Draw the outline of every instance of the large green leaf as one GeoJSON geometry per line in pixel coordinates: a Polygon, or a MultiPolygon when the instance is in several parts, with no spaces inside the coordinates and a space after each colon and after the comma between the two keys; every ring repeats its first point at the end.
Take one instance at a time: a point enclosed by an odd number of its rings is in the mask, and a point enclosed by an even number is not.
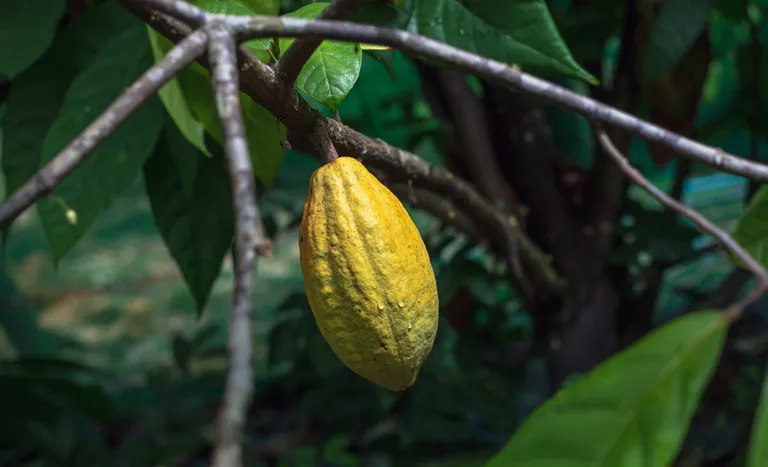
{"type": "Polygon", "coordinates": [[[411,17],[407,29],[412,32],[422,34],[466,50],[501,61],[518,65],[528,72],[550,75],[563,75],[597,82],[594,78],[575,61],[557,29],[544,0],[509,0],[505,1],[487,0],[410,0],[400,8],[411,10],[411,17]]]}
{"type": "MultiPolygon", "coordinates": [[[[147,158],[156,144],[163,123],[161,103],[153,96],[145,103],[99,146],[89,158],[54,190],[51,199],[42,200],[38,205],[38,211],[56,265],[66,255],[97,219],[135,180],[147,158]],[[69,222],[61,205],[61,200],[77,213],[77,223],[73,225],[69,222]]],[[[136,23],[100,46],[101,50],[73,82],[68,91],[63,106],[44,139],[41,160],[44,165],[79,134],[153,63],[144,25],[136,23]]]]}
{"type": "Polygon", "coordinates": [[[768,372],[767,370],[763,386],[761,399],[755,419],[751,436],[750,451],[749,449],[747,467],[760,467],[768,465],[768,372]]]}
{"type": "Polygon", "coordinates": [[[741,245],[758,261],[764,266],[768,266],[768,187],[761,187],[753,197],[733,232],[733,238],[741,245]]]}
{"type": "MultiPolygon", "coordinates": [[[[328,41],[323,41],[304,65],[296,80],[296,87],[313,99],[323,104],[333,112],[337,112],[339,105],[355,85],[359,76],[362,64],[362,50],[359,44],[346,42],[328,41]]],[[[318,2],[303,7],[283,16],[308,19],[315,18],[329,3],[318,2]]],[[[293,43],[294,39],[290,38],[281,38],[278,43],[281,55],[293,43]]]]}
{"type": "Polygon", "coordinates": [[[183,135],[172,125],[167,125],[164,134],[153,154],[144,166],[144,178],[156,224],[171,254],[175,260],[197,304],[198,312],[203,310],[212,286],[220,271],[223,259],[231,244],[233,233],[233,213],[229,179],[222,157],[211,158],[201,157],[197,150],[184,139],[183,135]]]}
{"type": "MultiPolygon", "coordinates": [[[[204,143],[203,129],[217,141],[223,144],[223,138],[212,89],[210,73],[198,63],[193,63],[167,84],[160,94],[163,103],[179,129],[189,142],[205,153],[209,152],[204,143]]],[[[282,163],[285,151],[280,139],[287,133],[283,125],[278,123],[275,117],[245,94],[241,92],[241,105],[251,157],[255,174],[267,188],[271,188],[276,173],[282,163]]],[[[198,1],[198,5],[208,11],[235,14],[251,14],[255,12],[247,9],[237,2],[224,2],[198,1]]],[[[149,29],[150,41],[156,44],[155,59],[167,53],[174,45],[169,40],[149,29]]],[[[270,58],[264,45],[260,55],[256,54],[260,59],[270,58]]],[[[261,45],[252,45],[252,41],[247,44],[256,53],[261,45]]],[[[271,14],[276,10],[265,10],[258,13],[271,14]]],[[[271,5],[271,1],[263,1],[265,6],[271,5]]]]}
{"type": "MultiPolygon", "coordinates": [[[[48,128],[55,118],[62,102],[69,82],[74,73],[68,73],[53,59],[38,63],[21,75],[15,82],[8,97],[7,110],[2,123],[4,129],[2,170],[5,176],[5,196],[9,197],[37,172],[40,167],[40,155],[43,139],[48,128]]],[[[3,232],[4,239],[8,231],[3,232]]]]}
{"type": "Polygon", "coordinates": [[[711,376],[721,351],[729,322],[724,314],[714,311],[702,311],[683,316],[663,326],[596,368],[572,385],[562,390],[533,413],[488,466],[549,467],[594,467],[667,466],[672,462],[687,432],[691,417],[698,404],[700,396],[711,376]]]}
{"type": "Polygon", "coordinates": [[[645,59],[645,79],[649,82],[653,82],[665,72],[674,66],[681,57],[688,51],[709,21],[710,15],[715,4],[715,0],[670,0],[663,5],[652,27],[645,59]]]}
{"type": "MultiPolygon", "coordinates": [[[[206,155],[211,156],[204,142],[205,126],[195,116],[177,78],[173,78],[159,92],[161,100],[177,126],[187,140],[206,155]]],[[[214,2],[208,0],[193,2],[207,11],[234,15],[265,14],[276,14],[279,10],[279,2],[272,0],[253,0],[249,2],[244,1],[240,2],[234,1],[214,2]]],[[[156,63],[173,48],[174,43],[147,26],[147,30],[156,63]]],[[[268,63],[272,61],[272,57],[269,51],[269,41],[265,40],[248,41],[246,44],[259,60],[268,63]]]]}
{"type": "MultiPolygon", "coordinates": [[[[177,78],[173,78],[160,91],[160,98],[179,129],[189,142],[210,158],[211,154],[205,146],[205,125],[196,118],[177,78]]],[[[227,1],[221,2],[214,2],[207,0],[194,2],[200,7],[213,13],[223,13],[235,15],[266,14],[278,14],[279,4],[272,0],[255,0],[248,2],[227,1]]],[[[173,48],[174,44],[156,31],[148,27],[146,28],[156,63],[173,48]]],[[[246,42],[246,44],[258,59],[267,63],[272,62],[272,56],[269,51],[269,41],[263,40],[246,42]]]]}
{"type": "Polygon", "coordinates": [[[6,0],[0,3],[0,76],[13,77],[28,67],[43,54],[50,45],[55,35],[57,26],[66,5],[64,0],[6,0]]]}
{"type": "Polygon", "coordinates": [[[10,195],[39,170],[43,141],[63,102],[69,85],[77,74],[91,59],[108,38],[132,24],[142,24],[119,4],[110,2],[92,9],[65,28],[50,49],[33,65],[14,79],[8,98],[6,112],[1,123],[4,129],[2,169],[6,178],[6,196],[10,195]]]}

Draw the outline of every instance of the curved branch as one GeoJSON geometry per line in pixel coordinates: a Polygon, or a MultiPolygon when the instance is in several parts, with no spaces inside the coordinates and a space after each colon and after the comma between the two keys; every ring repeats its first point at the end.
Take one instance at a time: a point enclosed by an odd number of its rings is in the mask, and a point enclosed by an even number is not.
{"type": "Polygon", "coordinates": [[[745,299],[734,308],[743,308],[750,302],[758,298],[768,287],[768,271],[728,233],[712,223],[702,215],[676,200],[655,186],[636,169],[630,164],[626,157],[616,147],[605,130],[598,128],[597,133],[598,140],[609,156],[611,156],[627,177],[647,192],[667,208],[686,218],[702,231],[709,234],[713,237],[748,269],[759,281],[758,286],[745,299]]]}
{"type": "Polygon", "coordinates": [[[759,182],[768,182],[768,165],[741,158],[674,133],[622,111],[579,94],[522,71],[518,67],[484,57],[427,37],[399,30],[341,21],[293,18],[257,15],[241,16],[206,13],[202,10],[178,0],[118,0],[123,3],[132,3],[165,12],[194,26],[201,21],[216,19],[224,21],[240,41],[270,37],[308,37],[350,42],[361,42],[389,46],[409,54],[443,63],[457,69],[572,111],[596,122],[622,129],[646,140],[669,148],[680,155],[721,170],[759,182]]]}
{"type": "Polygon", "coordinates": [[[711,147],[672,132],[633,116],[628,113],[576,93],[529,74],[522,72],[516,67],[480,56],[425,37],[403,31],[338,21],[308,20],[293,18],[255,17],[228,17],[227,20],[242,40],[268,36],[289,37],[323,37],[332,40],[362,42],[389,46],[419,57],[434,60],[526,94],[577,113],[591,120],[620,129],[671,149],[682,156],[727,172],[760,182],[768,182],[768,165],[747,160],[727,153],[718,148],[711,147]]]}
{"type": "MultiPolygon", "coordinates": [[[[337,149],[343,154],[353,154],[361,160],[385,171],[393,181],[408,182],[450,199],[457,208],[471,216],[478,225],[489,229],[488,235],[506,254],[511,273],[520,269],[519,261],[531,272],[535,282],[546,287],[550,292],[560,289],[558,276],[551,264],[549,259],[520,228],[517,218],[495,208],[475,190],[473,186],[444,169],[433,165],[421,158],[404,150],[393,147],[382,141],[369,138],[333,120],[324,118],[319,123],[329,134],[337,149]]],[[[307,147],[298,140],[296,147],[307,147]]]]}
{"type": "Polygon", "coordinates": [[[124,92],[98,117],[30,180],[29,180],[0,206],[0,230],[7,228],[15,218],[35,202],[48,194],[77,167],[88,158],[91,153],[161,87],[205,51],[207,36],[202,30],[189,35],[178,43],[165,57],[150,68],[124,92]]]}

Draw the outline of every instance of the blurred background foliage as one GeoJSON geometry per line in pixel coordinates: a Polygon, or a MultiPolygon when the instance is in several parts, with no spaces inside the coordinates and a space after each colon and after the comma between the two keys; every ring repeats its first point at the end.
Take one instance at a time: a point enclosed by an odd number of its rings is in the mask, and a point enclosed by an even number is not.
{"type": "MultiPolygon", "coordinates": [[[[201,315],[156,227],[144,187],[139,178],[54,269],[40,223],[33,210],[21,216],[7,240],[0,267],[0,465],[136,466],[203,466],[210,451],[211,424],[221,395],[226,367],[226,327],[233,273],[228,257],[201,315]]],[[[298,260],[297,231],[311,173],[319,164],[300,152],[288,151],[272,189],[261,197],[262,217],[274,244],[272,257],[258,260],[254,329],[256,393],[247,428],[246,452],[251,466],[481,466],[500,448],[523,419],[554,390],[547,381],[545,361],[531,352],[533,325],[496,260],[468,238],[422,211],[410,209],[432,255],[443,315],[434,349],[414,389],[399,395],[375,387],[347,370],[320,336],[306,302],[298,260]],[[450,320],[452,308],[473,307],[472,321],[450,320]]],[[[768,36],[761,1],[748,8],[742,0],[720,0],[709,16],[712,57],[694,128],[696,138],[737,155],[754,154],[768,162],[768,120],[751,133],[748,110],[753,103],[750,60],[753,54],[765,55],[768,36]],[[750,27],[759,29],[755,45],[750,27]]],[[[631,239],[615,252],[614,262],[632,265],[640,275],[651,259],[691,257],[667,271],[656,309],[656,322],[663,322],[687,310],[718,285],[730,270],[728,256],[717,250],[695,254],[710,242],[633,187],[625,207],[621,235],[631,239]]],[[[442,126],[424,99],[418,71],[411,60],[397,52],[365,53],[359,81],[338,109],[343,122],[364,133],[409,150],[437,165],[445,165],[442,126]]],[[[744,337],[733,344],[741,357],[712,383],[712,393],[699,410],[681,455],[708,466],[742,465],[746,439],[763,378],[768,310],[760,303],[740,331],[744,337]]],[[[579,64],[598,59],[609,67],[615,63],[618,39],[617,1],[549,0],[549,7],[563,36],[579,64]]],[[[747,185],[739,178],[697,166],[683,186],[683,200],[723,227],[732,228],[742,213],[747,185]]],[[[594,151],[590,129],[582,118],[557,109],[546,108],[559,150],[578,166],[590,166],[594,151]]],[[[645,143],[633,139],[630,159],[656,184],[671,190],[678,161],[657,167],[645,143]]],[[[586,85],[576,79],[555,79],[559,84],[583,91],[586,85]]],[[[293,11],[300,2],[283,0],[282,11],[293,11]]]]}

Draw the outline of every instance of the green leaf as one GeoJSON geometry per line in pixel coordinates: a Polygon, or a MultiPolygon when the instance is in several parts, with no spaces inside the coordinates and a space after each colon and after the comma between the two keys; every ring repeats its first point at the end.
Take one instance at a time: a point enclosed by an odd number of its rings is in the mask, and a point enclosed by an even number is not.
{"type": "MultiPolygon", "coordinates": [[[[205,144],[205,126],[195,118],[179,83],[175,77],[165,85],[158,92],[160,99],[176,125],[180,131],[189,142],[207,156],[212,157],[205,144]]],[[[172,42],[147,26],[147,31],[155,62],[159,62],[173,46],[172,42]]]]}
{"type": "Polygon", "coordinates": [[[233,234],[233,219],[232,200],[228,175],[223,163],[224,157],[205,158],[188,143],[175,127],[167,125],[156,149],[143,168],[146,187],[156,224],[172,256],[176,262],[197,304],[198,312],[202,311],[208,299],[211,288],[221,269],[223,259],[231,245],[233,234]]]}
{"type": "Polygon", "coordinates": [[[543,74],[562,75],[586,80],[596,84],[597,80],[576,62],[557,29],[544,0],[509,0],[501,2],[493,0],[410,0],[402,9],[412,8],[408,30],[493,59],[516,65],[529,72],[543,74]]]}
{"type": "Polygon", "coordinates": [[[751,438],[750,448],[748,456],[747,467],[760,467],[768,464],[768,434],[768,372],[766,372],[765,381],[763,385],[761,400],[759,404],[752,431],[751,438]]]}
{"type": "MultiPolygon", "coordinates": [[[[210,153],[205,146],[201,127],[219,143],[223,143],[219,119],[216,111],[212,89],[210,73],[198,63],[194,63],[180,72],[166,87],[168,91],[161,90],[161,99],[176,125],[189,142],[205,153],[210,153]]],[[[276,174],[282,163],[285,151],[281,141],[287,133],[284,126],[278,123],[274,116],[244,93],[240,93],[242,111],[254,172],[267,189],[271,188],[276,174]]],[[[198,1],[198,6],[214,13],[247,14],[255,13],[236,2],[222,2],[198,1]]],[[[155,59],[169,51],[173,45],[170,41],[154,32],[149,30],[150,39],[157,44],[155,59]]],[[[269,59],[265,44],[263,51],[266,55],[256,54],[258,59],[269,59]]],[[[256,53],[255,46],[248,42],[249,47],[256,53]]],[[[269,14],[275,10],[269,10],[257,13],[269,14]]],[[[271,5],[270,1],[263,1],[265,7],[271,5]]]]}
{"type": "MultiPolygon", "coordinates": [[[[739,220],[732,234],[733,238],[742,246],[759,262],[764,266],[768,266],[768,187],[761,187],[753,197],[742,216],[739,220]]],[[[743,266],[739,260],[738,265],[743,266]]]]}
{"type": "Polygon", "coordinates": [[[592,467],[665,466],[671,464],[687,432],[691,417],[697,406],[702,392],[711,377],[721,352],[729,322],[727,316],[716,311],[702,311],[683,316],[654,331],[627,349],[603,363],[539,407],[523,424],[488,466],[551,467],[592,467]]]}
{"type": "MultiPolygon", "coordinates": [[[[362,50],[359,44],[331,41],[323,41],[316,51],[312,54],[303,67],[296,80],[296,87],[313,99],[328,107],[334,113],[338,111],[339,105],[349,93],[357,81],[362,65],[362,50]]],[[[303,7],[283,16],[298,18],[311,19],[316,17],[329,4],[317,2],[303,7]]],[[[279,47],[281,55],[296,40],[292,38],[279,38],[279,47]]]]}
{"type": "Polygon", "coordinates": [[[43,142],[48,129],[55,119],[64,100],[68,87],[77,74],[92,58],[107,39],[132,24],[140,26],[139,20],[117,3],[111,2],[96,7],[74,21],[62,31],[53,46],[33,65],[14,79],[8,98],[6,112],[1,123],[4,129],[2,169],[6,178],[6,196],[10,195],[35,174],[40,167],[43,142]]]}
{"type": "Polygon", "coordinates": [[[4,75],[11,79],[27,68],[43,54],[50,45],[55,35],[57,26],[66,5],[65,0],[6,0],[0,3],[0,76],[4,75]]]}
{"type": "Polygon", "coordinates": [[[40,154],[42,147],[42,141],[49,126],[55,118],[73,74],[50,59],[35,65],[15,80],[8,97],[7,111],[2,123],[4,130],[2,167],[6,181],[6,197],[10,196],[35,174],[40,167],[40,154]]]}
{"type": "MultiPolygon", "coordinates": [[[[160,103],[154,95],[146,102],[94,151],[92,155],[54,190],[50,199],[40,200],[38,211],[56,266],[105,210],[133,183],[156,143],[163,123],[160,103]],[[66,219],[61,200],[77,213],[77,222],[74,226],[66,219]]],[[[77,77],[68,90],[65,101],[43,142],[42,163],[46,164],[79,134],[153,63],[144,25],[139,22],[101,45],[101,50],[77,77]]]]}
{"type": "Polygon", "coordinates": [[[715,4],[715,0],[668,0],[663,6],[652,27],[645,59],[645,78],[649,83],[653,82],[674,66],[681,57],[686,53],[709,22],[710,15],[715,4]]]}

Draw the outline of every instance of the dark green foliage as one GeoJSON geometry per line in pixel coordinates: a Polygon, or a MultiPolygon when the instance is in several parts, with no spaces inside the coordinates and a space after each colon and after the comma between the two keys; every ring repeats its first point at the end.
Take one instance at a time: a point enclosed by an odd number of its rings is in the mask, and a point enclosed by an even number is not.
{"type": "Polygon", "coordinates": [[[21,2],[4,2],[0,7],[0,77],[13,78],[28,67],[45,52],[55,36],[57,24],[61,17],[65,6],[65,0],[30,0],[21,2]]]}
{"type": "Polygon", "coordinates": [[[78,73],[84,69],[110,35],[140,23],[118,5],[110,2],[94,9],[62,29],[52,47],[27,70],[14,80],[7,101],[7,108],[2,122],[4,130],[2,167],[5,178],[5,192],[7,196],[14,192],[40,168],[44,141],[49,128],[55,120],[64,101],[66,92],[78,73]]]}
{"type": "MultiPolygon", "coordinates": [[[[78,169],[52,192],[51,199],[39,202],[38,209],[56,264],[69,252],[102,212],[110,208],[112,204],[137,178],[145,160],[149,157],[156,143],[162,127],[162,111],[158,98],[152,97],[127,119],[114,134],[110,135],[78,169]],[[59,199],[77,213],[77,223],[73,226],[67,219],[59,199]]],[[[41,152],[41,166],[45,165],[82,131],[127,87],[151,64],[151,54],[144,27],[140,24],[132,24],[129,28],[110,38],[71,84],[56,118],[48,129],[41,152]]]]}
{"type": "Polygon", "coordinates": [[[166,244],[180,268],[197,304],[198,312],[203,310],[214,281],[219,274],[224,256],[229,250],[233,236],[233,217],[231,187],[222,155],[218,154],[214,158],[205,157],[186,141],[176,128],[169,124],[165,128],[161,141],[144,167],[145,184],[155,220],[166,244]]]}

